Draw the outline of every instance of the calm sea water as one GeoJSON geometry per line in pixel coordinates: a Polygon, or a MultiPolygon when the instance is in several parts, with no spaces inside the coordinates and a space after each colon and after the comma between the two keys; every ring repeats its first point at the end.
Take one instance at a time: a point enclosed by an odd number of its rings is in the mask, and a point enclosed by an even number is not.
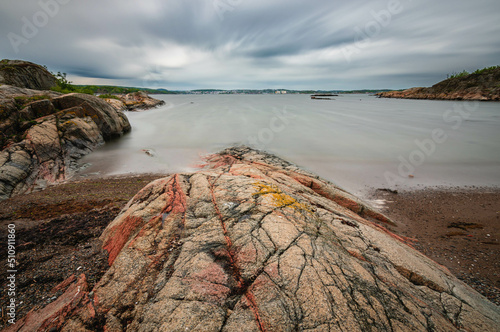
{"type": "Polygon", "coordinates": [[[361,193],[369,188],[410,188],[433,186],[500,186],[500,102],[469,102],[381,99],[365,95],[342,95],[333,100],[311,100],[308,95],[160,95],[155,97],[167,101],[165,106],[143,112],[128,112],[127,115],[132,125],[132,132],[120,139],[109,143],[82,159],[82,164],[90,164],[81,175],[111,175],[133,173],[189,171],[194,165],[199,164],[202,156],[235,144],[244,144],[269,151],[320,175],[354,193],[361,193]],[[147,155],[143,150],[149,150],[154,156],[147,155]]]}

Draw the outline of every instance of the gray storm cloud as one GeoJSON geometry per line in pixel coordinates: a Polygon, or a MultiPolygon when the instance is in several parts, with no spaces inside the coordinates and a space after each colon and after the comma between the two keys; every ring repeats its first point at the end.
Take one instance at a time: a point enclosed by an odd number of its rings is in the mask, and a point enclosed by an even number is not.
{"type": "Polygon", "coordinates": [[[90,1],[65,0],[9,1],[0,3],[0,54],[2,58],[23,59],[46,65],[53,71],[64,71],[76,83],[160,87],[171,89],[222,88],[358,89],[365,88],[401,88],[432,85],[453,71],[471,70],[500,63],[500,2],[496,0],[460,1],[445,0],[439,2],[424,0],[344,1],[262,0],[212,0],[172,1],[144,0],[140,2],[128,0],[90,1]]]}

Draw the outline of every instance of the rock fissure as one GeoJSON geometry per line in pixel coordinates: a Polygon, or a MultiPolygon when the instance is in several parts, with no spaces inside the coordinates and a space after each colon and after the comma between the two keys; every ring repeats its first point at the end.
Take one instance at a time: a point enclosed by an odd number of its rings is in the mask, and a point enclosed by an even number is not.
{"type": "Polygon", "coordinates": [[[216,214],[219,219],[227,247],[229,261],[233,276],[237,282],[236,291],[237,294],[242,294],[246,298],[251,309],[254,314],[256,322],[260,331],[265,332],[266,329],[258,310],[256,299],[250,289],[251,285],[250,282],[244,280],[241,275],[240,269],[238,265],[237,258],[234,252],[233,244],[230,237],[222,214],[217,203],[215,195],[215,184],[222,174],[222,172],[210,185],[210,190],[212,202],[215,208],[216,214]]]}

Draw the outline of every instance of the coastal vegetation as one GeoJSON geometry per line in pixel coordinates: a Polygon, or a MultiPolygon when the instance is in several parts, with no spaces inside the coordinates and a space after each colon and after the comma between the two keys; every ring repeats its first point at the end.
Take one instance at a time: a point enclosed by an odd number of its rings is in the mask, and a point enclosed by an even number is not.
{"type": "Polygon", "coordinates": [[[401,91],[394,91],[379,93],[379,97],[390,98],[419,99],[465,100],[500,101],[500,65],[478,69],[471,73],[464,71],[448,75],[448,78],[430,87],[426,88],[421,87],[417,88],[413,88],[401,91]]]}
{"type": "Polygon", "coordinates": [[[447,75],[447,79],[450,79],[463,77],[467,76],[471,74],[482,74],[494,71],[496,69],[500,68],[500,66],[493,66],[489,67],[486,67],[481,69],[477,69],[477,70],[471,73],[467,72],[469,71],[463,70],[462,72],[456,73],[450,74],[452,75],[447,75]]]}
{"type": "Polygon", "coordinates": [[[107,98],[114,98],[109,96],[116,94],[125,94],[137,92],[144,92],[148,94],[170,94],[174,92],[163,89],[154,89],[131,87],[112,86],[90,85],[77,85],[71,84],[74,82],[68,81],[66,73],[57,72],[52,74],[57,80],[57,86],[53,87],[52,90],[58,92],[66,94],[69,93],[82,93],[94,95],[97,94],[104,94],[108,96],[107,98]]]}
{"type": "Polygon", "coordinates": [[[26,105],[32,102],[37,101],[48,99],[51,99],[51,96],[47,95],[34,95],[32,96],[17,96],[13,98],[15,102],[17,109],[21,110],[26,105]]]}
{"type": "Polygon", "coordinates": [[[107,98],[113,99],[120,100],[120,99],[117,95],[111,94],[102,94],[98,96],[103,99],[109,99],[107,98]]]}

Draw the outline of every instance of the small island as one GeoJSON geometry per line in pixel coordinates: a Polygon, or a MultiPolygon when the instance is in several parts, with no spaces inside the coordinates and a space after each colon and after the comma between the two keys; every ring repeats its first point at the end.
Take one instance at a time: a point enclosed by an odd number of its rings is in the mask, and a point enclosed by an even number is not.
{"type": "Polygon", "coordinates": [[[376,95],[382,98],[424,99],[445,100],[467,100],[490,101],[500,101],[500,66],[494,66],[482,69],[479,69],[472,73],[465,71],[452,75],[448,78],[430,87],[417,87],[399,91],[393,91],[377,93],[376,95]]]}

